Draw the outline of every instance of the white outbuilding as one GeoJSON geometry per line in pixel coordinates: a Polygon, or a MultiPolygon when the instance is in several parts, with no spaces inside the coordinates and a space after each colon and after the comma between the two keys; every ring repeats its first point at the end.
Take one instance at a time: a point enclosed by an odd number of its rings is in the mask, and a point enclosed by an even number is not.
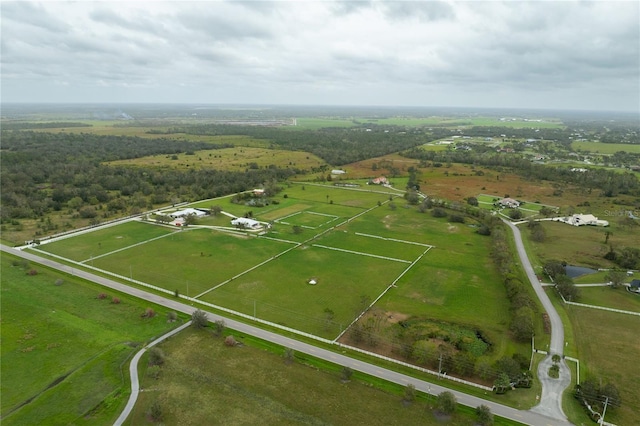
{"type": "Polygon", "coordinates": [[[242,227],[250,229],[257,229],[261,227],[262,226],[260,222],[253,219],[241,217],[239,217],[232,220],[231,223],[233,226],[242,227]]]}

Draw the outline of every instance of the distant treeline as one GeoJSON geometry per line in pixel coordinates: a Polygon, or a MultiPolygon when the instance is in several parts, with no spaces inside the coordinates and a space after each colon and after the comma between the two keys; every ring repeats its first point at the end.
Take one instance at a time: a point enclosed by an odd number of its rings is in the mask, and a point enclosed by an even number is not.
{"type": "Polygon", "coordinates": [[[164,203],[212,198],[253,188],[274,180],[282,180],[302,171],[295,169],[270,168],[241,172],[234,172],[214,170],[157,170],[139,167],[109,166],[102,163],[107,161],[161,154],[174,154],[191,150],[223,148],[229,145],[216,145],[207,143],[131,137],[101,136],[89,134],[70,134],[2,131],[3,154],[0,159],[2,190],[1,194],[0,219],[3,223],[8,220],[26,218],[41,218],[53,211],[68,209],[70,213],[98,221],[109,216],[136,212],[164,203]]]}
{"type": "Polygon", "coordinates": [[[288,128],[257,126],[225,125],[196,125],[184,127],[176,127],[169,129],[166,133],[184,133],[198,135],[244,135],[269,141],[274,148],[289,150],[311,152],[332,165],[337,166],[400,151],[414,147],[436,139],[450,133],[449,131],[440,132],[436,135],[415,129],[406,129],[390,126],[383,127],[375,126],[346,128],[327,128],[316,130],[295,130],[288,128]]]}
{"type": "Polygon", "coordinates": [[[2,130],[17,130],[40,129],[68,128],[89,127],[93,127],[92,124],[77,122],[3,122],[1,125],[2,130]]]}
{"type": "Polygon", "coordinates": [[[640,181],[635,174],[628,172],[621,172],[596,168],[591,168],[584,172],[571,171],[571,166],[553,166],[537,164],[532,162],[517,155],[509,154],[500,154],[495,152],[480,154],[469,151],[454,151],[440,152],[412,149],[402,153],[408,157],[430,162],[434,164],[457,163],[471,164],[496,168],[504,168],[521,175],[528,180],[544,180],[575,185],[584,188],[589,192],[594,189],[599,189],[604,196],[611,197],[621,194],[640,196],[640,181]]]}

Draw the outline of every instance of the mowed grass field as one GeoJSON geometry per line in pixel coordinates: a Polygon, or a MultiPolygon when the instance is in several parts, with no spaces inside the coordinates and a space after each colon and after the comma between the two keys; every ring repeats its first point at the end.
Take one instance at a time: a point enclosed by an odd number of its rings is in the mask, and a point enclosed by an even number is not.
{"type": "MultiPolygon", "coordinates": [[[[266,168],[272,165],[284,168],[294,168],[305,170],[319,167],[325,164],[324,160],[310,153],[299,151],[293,151],[243,146],[239,147],[196,151],[192,154],[181,153],[176,155],[155,155],[126,160],[119,160],[107,163],[116,166],[135,166],[157,168],[168,168],[182,170],[192,169],[211,168],[218,170],[237,171],[242,171],[252,168],[266,168]]],[[[219,143],[227,143],[222,138],[219,143]]]]}
{"type": "Polygon", "coordinates": [[[75,235],[73,237],[38,246],[40,250],[80,262],[85,261],[119,250],[157,238],[161,238],[177,231],[163,226],[149,226],[149,224],[132,221],[83,234],[75,235]]]}
{"type": "MultiPolygon", "coordinates": [[[[246,345],[231,348],[223,345],[221,338],[211,338],[209,334],[188,329],[159,346],[168,357],[158,380],[143,375],[142,387],[154,391],[142,392],[127,425],[147,424],[147,410],[157,401],[164,412],[163,424],[200,425],[207,424],[316,425],[412,425],[439,425],[443,422],[432,414],[433,399],[420,394],[414,404],[406,405],[401,402],[403,388],[386,383],[385,391],[364,383],[359,373],[355,373],[350,382],[342,383],[340,379],[340,366],[327,364],[322,370],[305,364],[309,362],[304,356],[296,354],[296,362],[286,365],[280,356],[262,348],[262,344],[234,335],[246,345]]],[[[474,424],[475,416],[459,406],[457,413],[446,424],[454,426],[470,426],[474,424]]],[[[511,424],[500,418],[496,418],[496,425],[511,424]]]]}
{"type": "Polygon", "coordinates": [[[571,147],[575,150],[579,150],[587,152],[595,153],[608,154],[613,154],[620,151],[625,151],[631,153],[640,153],[640,145],[636,144],[614,144],[604,143],[589,141],[576,141],[571,143],[571,147]]]}
{"type": "Polygon", "coordinates": [[[624,310],[640,313],[640,295],[632,293],[623,288],[614,289],[607,286],[601,287],[580,287],[580,298],[579,302],[591,305],[601,306],[624,310]]]}
{"type": "Polygon", "coordinates": [[[98,286],[30,264],[27,268],[11,265],[20,261],[4,253],[0,259],[1,273],[2,342],[0,362],[1,372],[1,412],[3,425],[66,424],[111,424],[126,400],[128,382],[123,374],[126,369],[126,362],[140,344],[173,328],[176,324],[166,323],[166,309],[102,289],[98,286]],[[147,307],[152,307],[158,314],[153,318],[140,317],[147,307]],[[114,295],[122,299],[120,304],[110,303],[114,295]],[[99,301],[97,295],[103,291],[109,296],[99,301]],[[27,275],[26,270],[37,269],[38,275],[27,275]],[[55,285],[57,280],[63,280],[62,285],[55,285]]]}
{"type": "Polygon", "coordinates": [[[609,382],[613,383],[621,393],[622,407],[607,410],[606,421],[619,425],[632,425],[637,424],[640,417],[640,406],[637,402],[640,398],[640,390],[637,385],[639,377],[637,365],[637,360],[640,349],[640,341],[637,336],[640,328],[640,316],[629,315],[575,306],[564,306],[571,323],[580,361],[582,381],[588,378],[601,379],[603,384],[609,382]]]}

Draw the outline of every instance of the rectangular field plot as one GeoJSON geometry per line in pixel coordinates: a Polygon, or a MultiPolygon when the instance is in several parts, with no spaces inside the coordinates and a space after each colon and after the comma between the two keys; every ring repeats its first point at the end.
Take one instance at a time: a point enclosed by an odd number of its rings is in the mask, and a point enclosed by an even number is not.
{"type": "Polygon", "coordinates": [[[93,260],[94,266],[173,291],[177,289],[181,294],[194,296],[290,248],[290,244],[244,236],[221,233],[205,229],[195,229],[175,233],[171,236],[107,256],[93,260]]]}
{"type": "Polygon", "coordinates": [[[371,302],[377,297],[407,268],[407,264],[312,247],[304,246],[290,252],[267,264],[203,296],[201,300],[233,309],[251,315],[256,312],[257,317],[329,338],[335,337],[339,334],[341,326],[346,327],[363,309],[363,299],[371,302]],[[318,283],[314,285],[309,284],[310,279],[315,279],[318,283]],[[327,316],[326,310],[330,310],[334,314],[327,316]]]}
{"type": "Polygon", "coordinates": [[[305,211],[303,212],[299,212],[288,215],[276,220],[276,222],[285,224],[296,225],[313,229],[329,225],[341,218],[338,216],[310,211],[305,211]]]}
{"type": "Polygon", "coordinates": [[[78,235],[51,243],[39,245],[38,249],[43,251],[61,256],[76,261],[83,261],[137,244],[170,234],[175,231],[170,228],[135,221],[137,222],[128,222],[99,230],[78,235]]]}
{"type": "Polygon", "coordinates": [[[427,245],[417,244],[387,239],[371,234],[359,234],[351,232],[336,230],[314,241],[312,245],[326,247],[326,249],[336,249],[361,253],[360,256],[374,256],[385,257],[411,263],[429,247],[427,245]]]}

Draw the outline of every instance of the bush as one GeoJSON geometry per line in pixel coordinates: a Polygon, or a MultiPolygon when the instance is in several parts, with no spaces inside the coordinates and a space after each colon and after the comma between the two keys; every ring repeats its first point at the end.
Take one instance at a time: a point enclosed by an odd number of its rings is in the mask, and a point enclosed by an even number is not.
{"type": "Polygon", "coordinates": [[[460,215],[453,214],[449,216],[449,221],[455,223],[463,223],[465,222],[465,218],[464,217],[460,215]]]}
{"type": "Polygon", "coordinates": [[[61,286],[64,282],[64,280],[62,279],[57,279],[54,284],[54,285],[59,286],[61,286]]]}
{"type": "Polygon", "coordinates": [[[121,303],[121,299],[117,297],[113,297],[111,303],[114,304],[119,304],[121,303]]]}
{"type": "Polygon", "coordinates": [[[156,313],[153,308],[146,308],[145,312],[141,315],[141,317],[146,318],[151,318],[155,317],[156,313]]]}
{"type": "Polygon", "coordinates": [[[439,394],[437,398],[437,410],[445,414],[449,414],[449,415],[454,413],[457,407],[457,402],[454,394],[448,391],[446,391],[439,394]]]}
{"type": "Polygon", "coordinates": [[[475,411],[478,423],[482,426],[490,426],[494,424],[494,419],[489,407],[485,405],[481,405],[477,407],[475,411]]]}
{"type": "Polygon", "coordinates": [[[447,216],[447,214],[445,210],[441,208],[434,208],[432,212],[432,216],[438,218],[447,216]]]}
{"type": "Polygon", "coordinates": [[[163,365],[166,359],[166,355],[164,353],[161,348],[156,347],[154,347],[149,350],[149,365],[152,366],[158,366],[163,365]]]}
{"type": "Polygon", "coordinates": [[[351,376],[352,378],[353,371],[350,367],[344,366],[341,372],[341,379],[343,382],[347,382],[350,381],[351,376]]]}
{"type": "Polygon", "coordinates": [[[176,321],[178,316],[176,312],[175,311],[171,311],[167,313],[167,321],[170,322],[174,322],[176,321]]]}
{"type": "Polygon", "coordinates": [[[200,329],[207,327],[208,323],[208,317],[207,313],[199,309],[198,309],[192,313],[192,324],[195,328],[200,329]]]}
{"type": "Polygon", "coordinates": [[[103,293],[99,293],[97,297],[97,299],[102,300],[107,298],[108,297],[107,294],[103,293]]]}
{"type": "Polygon", "coordinates": [[[226,337],[224,341],[224,344],[229,347],[232,347],[237,345],[237,341],[235,339],[233,335],[230,335],[226,337]]]}
{"type": "Polygon", "coordinates": [[[27,275],[32,276],[34,276],[38,274],[38,271],[35,269],[30,269],[27,273],[27,275]]]}
{"type": "Polygon", "coordinates": [[[212,334],[217,337],[221,336],[222,335],[225,328],[225,324],[224,320],[216,320],[213,327],[212,334]]]}
{"type": "Polygon", "coordinates": [[[147,375],[153,379],[157,380],[160,377],[161,369],[159,365],[151,365],[147,370],[147,375]]]}
{"type": "MultiPolygon", "coordinates": [[[[150,407],[148,411],[148,415],[150,419],[154,422],[161,422],[163,419],[163,414],[160,402],[157,400],[155,400],[150,407]]],[[[177,160],[177,156],[173,155],[175,156],[177,160]]]]}

